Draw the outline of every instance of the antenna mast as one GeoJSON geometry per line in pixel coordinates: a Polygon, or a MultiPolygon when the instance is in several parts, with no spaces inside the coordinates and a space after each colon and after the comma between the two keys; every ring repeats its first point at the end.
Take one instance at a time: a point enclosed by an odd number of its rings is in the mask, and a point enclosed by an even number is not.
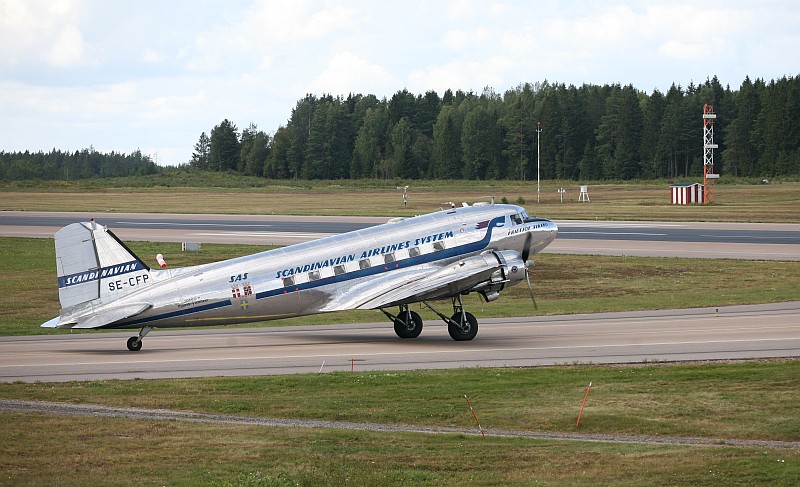
{"type": "Polygon", "coordinates": [[[708,204],[713,202],[713,180],[719,178],[718,174],[714,173],[714,150],[719,146],[713,142],[713,129],[716,116],[712,105],[705,103],[703,111],[704,143],[704,164],[703,197],[703,204],[708,204]]]}

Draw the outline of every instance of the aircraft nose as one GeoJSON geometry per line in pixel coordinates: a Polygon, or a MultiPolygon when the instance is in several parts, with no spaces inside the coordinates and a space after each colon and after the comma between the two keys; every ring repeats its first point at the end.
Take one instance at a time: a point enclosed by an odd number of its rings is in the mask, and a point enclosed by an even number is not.
{"type": "Polygon", "coordinates": [[[527,237],[525,253],[523,255],[527,257],[529,251],[530,252],[535,254],[540,252],[551,243],[555,240],[558,232],[558,226],[552,221],[544,219],[539,219],[538,221],[545,224],[530,229],[527,237]]]}
{"type": "Polygon", "coordinates": [[[553,221],[548,221],[547,227],[548,231],[546,243],[541,247],[543,248],[553,242],[557,236],[558,232],[558,227],[553,221]]]}

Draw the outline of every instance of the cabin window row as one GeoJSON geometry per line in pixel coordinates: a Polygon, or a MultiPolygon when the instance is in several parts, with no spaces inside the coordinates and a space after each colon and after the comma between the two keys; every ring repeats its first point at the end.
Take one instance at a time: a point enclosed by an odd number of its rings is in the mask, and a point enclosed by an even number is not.
{"type": "MultiPolygon", "coordinates": [[[[362,270],[370,268],[374,263],[379,266],[378,257],[374,256],[375,257],[362,259],[358,261],[358,269],[362,270]]],[[[324,270],[315,270],[307,273],[308,282],[316,281],[322,279],[324,270]]],[[[397,261],[397,257],[395,251],[381,255],[384,264],[389,264],[397,261]]],[[[297,275],[292,275],[282,279],[282,283],[284,287],[290,287],[298,283],[297,275]]],[[[346,265],[341,264],[333,267],[333,275],[338,276],[347,273],[346,265]]],[[[422,253],[419,247],[412,247],[408,249],[408,258],[419,257],[422,253]]],[[[444,241],[438,241],[433,243],[432,248],[434,252],[445,250],[446,246],[444,241]]]]}

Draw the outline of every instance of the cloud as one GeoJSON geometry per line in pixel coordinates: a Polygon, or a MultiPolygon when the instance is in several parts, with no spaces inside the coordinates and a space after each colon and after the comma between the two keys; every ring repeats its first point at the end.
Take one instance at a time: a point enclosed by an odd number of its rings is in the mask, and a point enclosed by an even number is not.
{"type": "Polygon", "coordinates": [[[377,64],[373,64],[351,52],[346,51],[335,54],[329,61],[325,69],[311,81],[305,91],[318,94],[327,93],[335,95],[345,95],[351,93],[374,93],[376,86],[390,88],[395,80],[388,70],[377,64]]]}
{"type": "Polygon", "coordinates": [[[85,64],[87,60],[86,44],[78,23],[80,19],[80,3],[76,1],[63,0],[59,2],[32,2],[21,0],[2,0],[0,4],[0,44],[3,54],[0,58],[0,67],[13,68],[42,64],[53,67],[62,68],[85,64]]]}
{"type": "Polygon", "coordinates": [[[164,54],[157,51],[151,48],[146,48],[141,55],[141,61],[148,64],[157,64],[163,62],[166,58],[164,54]]]}
{"type": "Polygon", "coordinates": [[[358,12],[353,8],[324,4],[308,0],[299,0],[291,2],[258,1],[243,9],[238,14],[225,17],[219,22],[214,22],[203,30],[195,34],[193,41],[181,51],[181,59],[187,69],[200,73],[215,73],[220,74],[233,71],[261,72],[266,74],[274,70],[281,70],[281,65],[295,63],[300,59],[320,53],[325,54],[330,39],[353,25],[358,12]]]}
{"type": "Polygon", "coordinates": [[[60,31],[52,42],[49,52],[46,58],[51,65],[57,67],[72,67],[81,64],[85,61],[85,43],[81,33],[75,26],[67,25],[60,31]]]}
{"type": "Polygon", "coordinates": [[[417,93],[423,93],[432,89],[441,95],[446,89],[469,91],[480,93],[484,87],[493,87],[504,86],[505,76],[513,64],[508,58],[498,56],[489,59],[477,61],[465,60],[454,60],[445,64],[429,66],[423,69],[412,70],[408,78],[408,86],[411,91],[417,93]]]}
{"type": "Polygon", "coordinates": [[[458,30],[452,30],[445,33],[442,39],[442,44],[446,47],[453,50],[463,50],[475,46],[482,46],[489,41],[493,34],[486,27],[480,26],[470,31],[458,30]]]}
{"type": "Polygon", "coordinates": [[[447,9],[447,18],[452,21],[461,21],[474,18],[481,6],[474,0],[452,0],[447,9]]]}
{"type": "Polygon", "coordinates": [[[488,85],[500,93],[521,83],[548,80],[569,83],[631,83],[639,89],[666,88],[674,81],[683,85],[717,74],[722,82],[737,86],[745,76],[767,78],[798,74],[789,55],[800,49],[800,11],[793,3],[773,0],[755,4],[741,0],[730,0],[723,5],[685,0],[632,0],[533,2],[518,0],[468,0],[387,2],[326,0],[203,2],[189,0],[118,2],[103,0],[0,0],[0,130],[4,135],[0,150],[98,147],[116,151],[146,146],[172,158],[183,145],[185,156],[167,163],[187,161],[199,134],[227,118],[244,127],[251,121],[272,132],[290,116],[292,107],[307,93],[345,95],[352,92],[388,97],[404,88],[419,94],[432,89],[441,94],[447,89],[479,92],[488,85]]]}

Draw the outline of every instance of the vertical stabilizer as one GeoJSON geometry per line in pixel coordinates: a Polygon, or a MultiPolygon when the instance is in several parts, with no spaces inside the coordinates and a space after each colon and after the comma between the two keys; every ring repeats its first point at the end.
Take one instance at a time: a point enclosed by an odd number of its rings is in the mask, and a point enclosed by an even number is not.
{"type": "Polygon", "coordinates": [[[110,295],[117,298],[135,290],[139,287],[149,283],[149,267],[134,254],[107,228],[92,221],[72,224],[63,228],[55,234],[56,260],[60,302],[63,309],[110,295]]]}

